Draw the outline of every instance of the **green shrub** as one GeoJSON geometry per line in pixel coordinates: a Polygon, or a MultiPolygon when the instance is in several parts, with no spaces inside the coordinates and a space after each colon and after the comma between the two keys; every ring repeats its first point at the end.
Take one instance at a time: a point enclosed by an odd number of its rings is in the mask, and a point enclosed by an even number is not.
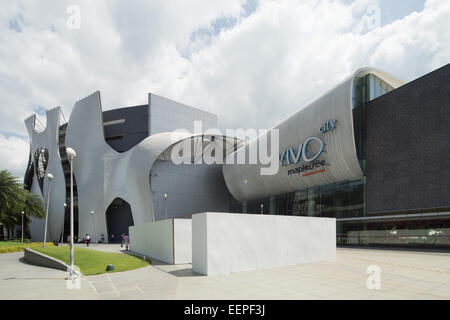
{"type": "MultiPolygon", "coordinates": [[[[0,254],[7,253],[15,252],[19,252],[24,250],[24,248],[33,248],[42,247],[44,243],[40,242],[26,242],[22,243],[19,241],[14,240],[12,241],[0,241],[0,254]]],[[[47,241],[46,246],[54,246],[52,242],[48,242],[47,241]]]]}

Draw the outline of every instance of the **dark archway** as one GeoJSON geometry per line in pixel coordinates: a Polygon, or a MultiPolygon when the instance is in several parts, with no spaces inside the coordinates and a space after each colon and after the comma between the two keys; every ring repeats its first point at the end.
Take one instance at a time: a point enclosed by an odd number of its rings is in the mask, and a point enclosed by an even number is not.
{"type": "Polygon", "coordinates": [[[109,206],[106,212],[106,221],[107,225],[108,241],[114,243],[120,243],[122,234],[128,234],[129,232],[128,228],[134,225],[131,208],[127,202],[120,198],[116,198],[109,206]],[[111,236],[114,235],[114,238],[111,236]]]}

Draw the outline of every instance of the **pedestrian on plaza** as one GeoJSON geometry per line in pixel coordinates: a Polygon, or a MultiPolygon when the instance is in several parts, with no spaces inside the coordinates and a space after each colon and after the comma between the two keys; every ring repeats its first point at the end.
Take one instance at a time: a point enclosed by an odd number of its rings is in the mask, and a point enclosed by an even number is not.
{"type": "Polygon", "coordinates": [[[114,243],[114,234],[111,234],[111,243],[114,243]]]}
{"type": "Polygon", "coordinates": [[[124,238],[125,234],[123,233],[121,236],[121,247],[123,247],[124,243],[124,238]]]}
{"type": "Polygon", "coordinates": [[[101,243],[104,243],[104,237],[105,239],[103,232],[101,235],[101,243]]]}
{"type": "Polygon", "coordinates": [[[89,234],[86,234],[86,240],[85,238],[86,242],[86,246],[88,247],[90,243],[90,241],[91,239],[89,234]]]}
{"type": "Polygon", "coordinates": [[[126,234],[124,234],[123,239],[124,245],[125,243],[126,251],[128,251],[129,245],[129,236],[126,234]]]}
{"type": "Polygon", "coordinates": [[[71,238],[69,234],[67,237],[67,243],[70,247],[70,242],[71,238]]]}

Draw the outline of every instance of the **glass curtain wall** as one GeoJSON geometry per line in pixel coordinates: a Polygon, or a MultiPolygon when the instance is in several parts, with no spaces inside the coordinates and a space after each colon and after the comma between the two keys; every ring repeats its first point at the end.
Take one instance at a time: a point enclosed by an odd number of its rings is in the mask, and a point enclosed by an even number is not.
{"type": "Polygon", "coordinates": [[[261,214],[261,206],[264,214],[329,217],[343,218],[364,216],[365,205],[364,202],[364,179],[357,181],[335,183],[279,195],[240,203],[232,198],[230,208],[232,212],[255,214],[261,214]]]}
{"type": "Polygon", "coordinates": [[[366,104],[370,101],[385,94],[394,88],[373,74],[368,74],[364,76],[356,78],[353,83],[352,96],[352,105],[353,119],[355,143],[358,157],[360,164],[362,170],[365,174],[366,166],[366,104]]]}

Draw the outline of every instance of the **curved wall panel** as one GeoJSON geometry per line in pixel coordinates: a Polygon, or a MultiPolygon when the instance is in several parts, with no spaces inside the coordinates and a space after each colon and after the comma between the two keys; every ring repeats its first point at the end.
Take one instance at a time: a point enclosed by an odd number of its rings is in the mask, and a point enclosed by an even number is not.
{"type": "Polygon", "coordinates": [[[95,224],[95,233],[94,242],[103,233],[107,239],[106,214],[107,208],[116,198],[120,198],[128,202],[131,208],[134,224],[141,224],[153,221],[153,199],[149,177],[152,166],[161,154],[179,141],[196,136],[189,133],[180,133],[174,134],[170,132],[159,133],[148,137],[126,152],[119,153],[112,149],[104,140],[101,102],[99,91],[77,102],[74,107],[69,120],[66,135],[66,147],[71,147],[76,151],[77,155],[73,162],[75,178],[77,182],[79,222],[79,236],[81,237],[87,233],[93,234],[95,224]],[[94,215],[91,215],[90,211],[94,211],[94,215]]]}
{"type": "Polygon", "coordinates": [[[106,235],[106,225],[104,199],[104,193],[105,185],[104,181],[105,165],[102,159],[115,158],[118,153],[108,146],[105,141],[103,135],[102,118],[100,96],[99,91],[75,103],[69,119],[66,132],[65,145],[74,149],[76,153],[76,157],[73,161],[73,170],[77,185],[78,203],[78,233],[79,237],[83,237],[86,233],[93,234],[95,229],[94,241],[98,239],[98,235],[102,234],[106,235]],[[95,211],[92,216],[90,211],[95,211]]]}
{"type": "MultiPolygon", "coordinates": [[[[353,128],[352,107],[352,92],[353,82],[355,78],[369,73],[373,73],[394,87],[399,87],[402,83],[387,73],[373,69],[360,69],[326,94],[319,98],[273,128],[279,130],[279,152],[284,164],[279,166],[278,172],[273,175],[260,175],[261,165],[257,164],[223,165],[223,172],[227,186],[235,198],[242,201],[260,198],[345,180],[356,180],[363,177],[356,152],[353,128]],[[305,144],[310,137],[320,138],[324,144],[324,148],[318,160],[324,160],[317,167],[305,170],[306,163],[303,159],[297,162],[290,156],[291,165],[286,163],[286,154],[283,158],[283,153],[291,148],[297,156],[300,144],[305,144]],[[320,128],[329,121],[336,124],[334,129],[321,133],[320,128]]],[[[259,143],[260,137],[235,153],[247,152],[255,144],[259,143]]],[[[321,144],[317,144],[317,150],[321,144]]]]}
{"type": "MultiPolygon", "coordinates": [[[[60,159],[58,142],[59,134],[60,106],[46,112],[46,129],[42,132],[37,132],[34,126],[36,115],[31,116],[24,121],[27,128],[30,139],[30,152],[32,157],[34,157],[35,151],[39,148],[44,148],[48,150],[49,155],[47,167],[45,171],[45,175],[43,187],[43,193],[39,188],[37,176],[33,173],[33,179],[31,188],[31,192],[38,194],[42,197],[44,206],[46,209],[49,184],[46,174],[51,173],[54,177],[52,182],[49,206],[47,240],[59,240],[64,222],[65,183],[63,170],[60,159]]],[[[32,217],[30,225],[30,230],[33,240],[43,240],[44,234],[44,222],[32,217]]]]}

